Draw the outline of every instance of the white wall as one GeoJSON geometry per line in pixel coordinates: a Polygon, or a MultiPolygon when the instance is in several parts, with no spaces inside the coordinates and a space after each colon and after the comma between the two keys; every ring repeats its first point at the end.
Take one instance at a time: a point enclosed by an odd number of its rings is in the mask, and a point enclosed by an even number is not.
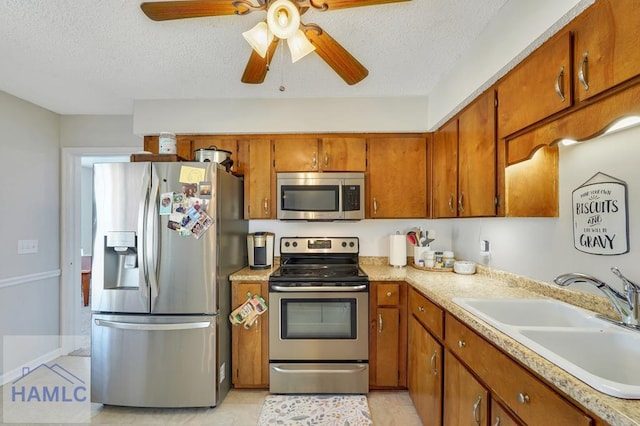
{"type": "MultiPolygon", "coordinates": [[[[0,224],[0,336],[19,335],[54,335],[59,333],[58,323],[59,307],[59,215],[60,209],[59,174],[58,115],[0,91],[0,124],[3,154],[0,158],[0,198],[2,202],[4,217],[0,224]],[[38,240],[38,254],[17,255],[18,240],[38,240]]],[[[4,347],[3,338],[0,342],[0,375],[18,365],[4,365],[4,350],[22,349],[4,347]]],[[[55,350],[55,346],[43,341],[34,351],[39,355],[55,350]]],[[[10,357],[25,360],[33,354],[24,350],[24,357],[10,357]]]]}

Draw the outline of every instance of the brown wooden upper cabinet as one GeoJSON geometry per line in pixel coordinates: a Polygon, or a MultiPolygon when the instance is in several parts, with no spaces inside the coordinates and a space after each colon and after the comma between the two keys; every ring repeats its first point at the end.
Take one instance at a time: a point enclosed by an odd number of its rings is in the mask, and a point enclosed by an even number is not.
{"type": "Polygon", "coordinates": [[[252,139],[241,141],[240,146],[246,148],[248,159],[248,168],[246,171],[244,179],[245,209],[245,219],[275,219],[275,212],[273,194],[275,191],[273,182],[273,178],[271,158],[271,141],[268,139],[252,139]]]}
{"type": "Polygon", "coordinates": [[[496,114],[494,90],[489,90],[479,97],[456,118],[449,122],[435,133],[433,143],[433,218],[495,216],[497,209],[496,186],[497,174],[496,170],[497,154],[495,127],[496,114]]]}
{"type": "Polygon", "coordinates": [[[278,138],[273,141],[275,172],[313,172],[346,171],[366,171],[366,139],[354,137],[339,137],[317,138],[291,137],[293,138],[278,138]]]}
{"type": "Polygon", "coordinates": [[[368,142],[367,201],[366,218],[426,218],[428,214],[427,160],[427,136],[411,137],[407,136],[371,138],[368,142]]]}
{"type": "Polygon", "coordinates": [[[636,0],[599,0],[577,19],[573,28],[574,40],[574,93],[577,101],[585,100],[633,77],[640,73],[640,49],[638,49],[638,40],[640,40],[640,3],[636,0]]]}
{"type": "Polygon", "coordinates": [[[572,105],[571,88],[571,33],[567,31],[556,38],[545,44],[520,63],[516,68],[506,75],[497,87],[499,104],[498,127],[498,136],[502,138],[539,121],[572,105]]]}

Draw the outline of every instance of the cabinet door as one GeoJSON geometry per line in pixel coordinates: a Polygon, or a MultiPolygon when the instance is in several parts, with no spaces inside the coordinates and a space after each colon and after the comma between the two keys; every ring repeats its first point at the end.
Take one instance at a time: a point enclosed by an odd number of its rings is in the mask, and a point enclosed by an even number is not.
{"type": "Polygon", "coordinates": [[[567,32],[558,38],[544,45],[533,53],[504,78],[498,86],[499,107],[498,132],[499,137],[504,137],[539,121],[553,114],[571,106],[571,34],[567,32]]]}
{"type": "Polygon", "coordinates": [[[442,425],[442,396],[443,376],[442,371],[443,361],[442,356],[443,352],[442,345],[430,335],[414,316],[410,314],[408,326],[409,331],[408,342],[408,390],[423,425],[442,425]]]}
{"type": "Polygon", "coordinates": [[[640,71],[640,50],[637,43],[640,38],[640,3],[636,0],[599,0],[582,15],[577,22],[574,31],[574,69],[575,75],[574,80],[575,100],[585,100],[607,89],[638,75],[640,71]]]}
{"type": "Polygon", "coordinates": [[[446,372],[444,380],[444,425],[486,425],[488,416],[488,392],[462,364],[449,352],[445,350],[445,370],[446,372]]]}
{"type": "Polygon", "coordinates": [[[253,139],[248,141],[249,145],[249,164],[248,179],[245,175],[245,218],[250,219],[270,219],[275,217],[272,205],[273,201],[271,192],[272,188],[271,157],[271,144],[269,139],[253,139]]]}
{"type": "Polygon", "coordinates": [[[396,307],[383,308],[379,307],[376,312],[377,329],[376,330],[376,358],[375,385],[383,387],[397,387],[399,384],[399,355],[400,317],[400,310],[396,307]]]}
{"type": "Polygon", "coordinates": [[[321,142],[320,168],[324,171],[357,171],[362,172],[366,171],[366,139],[362,138],[323,138],[321,142]]]}
{"type": "Polygon", "coordinates": [[[368,211],[367,218],[427,218],[426,142],[426,138],[420,137],[399,137],[397,138],[375,138],[368,141],[368,211]]]}
{"type": "Polygon", "coordinates": [[[473,102],[459,117],[458,152],[458,217],[496,216],[496,160],[495,111],[495,96],[494,91],[490,90],[473,102]]]}
{"type": "MultiPolygon", "coordinates": [[[[240,388],[261,388],[268,387],[268,314],[263,314],[256,321],[250,329],[246,329],[241,325],[232,326],[232,381],[234,386],[240,388]]],[[[232,310],[246,301],[248,296],[260,295],[267,300],[268,292],[267,283],[255,282],[234,282],[232,290],[232,310]]]]}
{"type": "Polygon", "coordinates": [[[274,165],[276,172],[314,172],[319,170],[319,162],[318,139],[314,138],[289,138],[285,139],[276,139],[273,141],[274,165]]]}
{"type": "Polygon", "coordinates": [[[494,399],[491,402],[490,424],[497,426],[523,426],[523,423],[520,422],[514,417],[503,407],[494,399]]]}
{"type": "Polygon", "coordinates": [[[432,169],[433,211],[433,218],[445,218],[457,216],[458,170],[458,119],[453,119],[436,132],[433,139],[433,164],[432,169]]]}

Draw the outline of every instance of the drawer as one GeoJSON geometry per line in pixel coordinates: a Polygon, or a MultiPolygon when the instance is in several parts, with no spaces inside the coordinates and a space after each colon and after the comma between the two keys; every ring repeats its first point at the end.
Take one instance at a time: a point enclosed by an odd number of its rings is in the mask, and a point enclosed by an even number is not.
{"type": "Polygon", "coordinates": [[[523,367],[496,348],[452,316],[448,314],[446,318],[446,338],[445,342],[449,350],[455,354],[475,372],[487,386],[507,404],[518,416],[528,424],[563,425],[588,425],[592,424],[591,418],[565,399],[523,367]]]}
{"type": "Polygon", "coordinates": [[[376,292],[377,302],[378,306],[397,306],[400,302],[400,283],[378,283],[376,292]]]}
{"type": "Polygon", "coordinates": [[[428,299],[420,294],[417,290],[411,288],[409,296],[409,312],[413,315],[435,336],[440,339],[443,339],[444,319],[444,311],[428,299]]]}

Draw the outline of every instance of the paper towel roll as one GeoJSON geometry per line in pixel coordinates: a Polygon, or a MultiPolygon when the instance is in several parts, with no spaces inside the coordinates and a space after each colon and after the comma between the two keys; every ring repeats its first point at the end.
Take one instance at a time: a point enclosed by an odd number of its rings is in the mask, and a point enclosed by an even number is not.
{"type": "Polygon", "coordinates": [[[406,245],[406,236],[401,234],[397,234],[393,235],[390,235],[390,240],[389,263],[392,266],[405,266],[407,262],[406,245]]]}

